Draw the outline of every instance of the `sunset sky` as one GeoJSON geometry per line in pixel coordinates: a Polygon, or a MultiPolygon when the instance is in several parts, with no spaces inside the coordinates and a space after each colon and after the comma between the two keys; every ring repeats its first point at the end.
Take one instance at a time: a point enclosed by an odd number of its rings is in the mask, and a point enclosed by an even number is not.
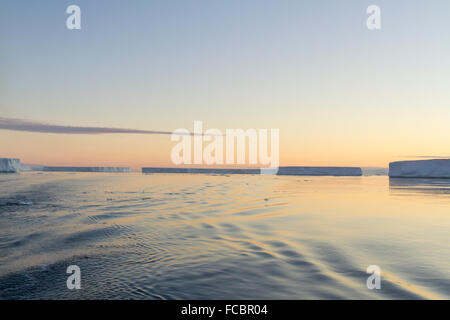
{"type": "MultiPolygon", "coordinates": [[[[22,119],[59,125],[104,127],[167,131],[183,128],[193,130],[193,120],[202,120],[206,128],[280,129],[280,165],[332,165],[387,166],[390,161],[419,156],[450,156],[450,0],[416,1],[348,0],[273,1],[259,0],[132,1],[74,0],[35,1],[1,0],[0,5],[0,117],[22,119]],[[381,30],[371,31],[366,28],[366,9],[371,3],[381,6],[381,30]],[[66,25],[66,9],[71,3],[81,7],[81,30],[67,30],[66,25]]],[[[54,165],[143,166],[171,166],[170,152],[175,143],[170,141],[170,135],[126,134],[70,134],[40,133],[0,130],[0,157],[20,158],[26,163],[54,165]]]]}

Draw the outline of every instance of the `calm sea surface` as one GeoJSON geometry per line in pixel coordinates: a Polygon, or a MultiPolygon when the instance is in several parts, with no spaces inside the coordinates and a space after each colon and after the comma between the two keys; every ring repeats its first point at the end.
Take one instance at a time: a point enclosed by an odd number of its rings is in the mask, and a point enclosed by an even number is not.
{"type": "Polygon", "coordinates": [[[146,175],[138,174],[26,173],[15,175],[0,175],[0,299],[272,299],[359,299],[450,298],[450,180],[390,180],[386,176],[358,177],[320,177],[162,174],[146,175]],[[381,290],[369,290],[366,286],[366,268],[371,265],[380,266],[382,273],[381,290]],[[68,290],[66,268],[74,264],[81,268],[81,290],[68,290]]]}

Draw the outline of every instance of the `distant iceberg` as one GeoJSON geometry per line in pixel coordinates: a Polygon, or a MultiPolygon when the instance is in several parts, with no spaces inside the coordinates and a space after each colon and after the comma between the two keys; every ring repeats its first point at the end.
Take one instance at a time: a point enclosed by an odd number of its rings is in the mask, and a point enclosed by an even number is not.
{"type": "Polygon", "coordinates": [[[57,166],[49,167],[47,166],[43,168],[43,171],[54,172],[129,172],[131,171],[129,167],[65,167],[57,166]]]}
{"type": "Polygon", "coordinates": [[[21,162],[20,171],[43,171],[44,166],[40,165],[30,164],[22,164],[21,162]]]}
{"type": "Polygon", "coordinates": [[[272,168],[250,169],[241,169],[211,168],[178,168],[150,167],[142,168],[142,173],[179,173],[202,174],[239,174],[276,175],[289,175],[322,176],[361,176],[362,172],[361,168],[355,167],[286,167],[272,168]]]}
{"type": "Polygon", "coordinates": [[[393,178],[450,178],[450,159],[435,159],[431,160],[402,161],[390,163],[389,168],[389,176],[393,178]]]}
{"type": "Polygon", "coordinates": [[[8,158],[0,158],[0,173],[16,173],[20,171],[20,159],[8,158]]]}
{"type": "Polygon", "coordinates": [[[362,176],[362,169],[359,167],[315,167],[293,166],[288,167],[279,167],[278,175],[288,175],[309,176],[362,176]]]}
{"type": "Polygon", "coordinates": [[[385,167],[363,167],[361,168],[364,176],[387,176],[389,171],[389,168],[385,167]]]}
{"type": "Polygon", "coordinates": [[[261,170],[259,169],[243,169],[211,168],[186,168],[154,167],[149,167],[145,168],[142,168],[142,173],[178,173],[201,174],[260,174],[261,170]]]}

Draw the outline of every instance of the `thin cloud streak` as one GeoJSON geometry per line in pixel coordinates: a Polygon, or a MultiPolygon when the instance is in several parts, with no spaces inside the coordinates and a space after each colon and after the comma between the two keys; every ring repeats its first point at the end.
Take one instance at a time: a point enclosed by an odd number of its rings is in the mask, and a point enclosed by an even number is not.
{"type": "MultiPolygon", "coordinates": [[[[145,134],[166,135],[170,135],[173,133],[169,131],[141,130],[120,128],[100,127],[69,126],[47,124],[28,120],[0,117],[0,129],[8,130],[43,133],[64,134],[112,134],[116,133],[123,134],[145,134]]],[[[181,133],[176,135],[182,135],[181,133]]]]}

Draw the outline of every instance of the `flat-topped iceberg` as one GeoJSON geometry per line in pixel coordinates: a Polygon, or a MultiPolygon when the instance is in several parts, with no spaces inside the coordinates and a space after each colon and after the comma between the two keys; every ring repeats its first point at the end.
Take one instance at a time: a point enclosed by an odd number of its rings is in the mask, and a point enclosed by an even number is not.
{"type": "Polygon", "coordinates": [[[259,174],[298,175],[328,176],[361,176],[362,172],[361,168],[353,167],[286,167],[272,168],[250,169],[244,169],[210,168],[183,168],[151,167],[142,168],[142,173],[179,173],[202,174],[259,174]]]}
{"type": "Polygon", "coordinates": [[[56,166],[49,167],[47,166],[43,168],[43,171],[54,172],[129,172],[131,171],[129,167],[68,167],[56,166]]]}
{"type": "Polygon", "coordinates": [[[20,171],[20,159],[10,158],[0,158],[0,173],[15,173],[20,171]]]}
{"type": "Polygon", "coordinates": [[[288,175],[311,176],[362,176],[362,171],[360,167],[316,167],[294,166],[290,166],[288,167],[279,167],[278,175],[288,175]]]}
{"type": "Polygon", "coordinates": [[[434,159],[432,160],[426,160],[404,161],[392,162],[389,166],[389,176],[393,178],[450,178],[450,159],[434,159]]]}
{"type": "Polygon", "coordinates": [[[154,167],[148,167],[146,168],[142,168],[142,173],[179,173],[202,174],[260,174],[260,169],[243,169],[211,168],[176,168],[154,167]]]}

